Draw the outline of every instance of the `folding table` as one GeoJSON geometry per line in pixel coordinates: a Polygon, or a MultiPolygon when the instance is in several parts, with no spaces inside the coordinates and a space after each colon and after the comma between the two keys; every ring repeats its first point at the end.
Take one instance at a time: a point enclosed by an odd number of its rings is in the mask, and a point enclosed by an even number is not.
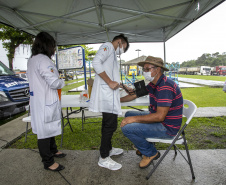
{"type": "MultiPolygon", "coordinates": [[[[73,130],[70,123],[69,118],[70,115],[82,112],[82,129],[83,127],[85,117],[84,113],[85,109],[89,107],[89,101],[81,102],[79,99],[80,95],[62,95],[61,100],[61,106],[62,108],[66,108],[66,117],[65,115],[64,117],[62,113],[62,122],[61,120],[62,126],[61,142],[61,146],[62,148],[63,139],[64,127],[67,125],[69,125],[71,129],[72,133],[73,131],[73,130]],[[71,107],[79,107],[79,109],[72,111],[71,107]],[[67,120],[67,123],[64,124],[64,118],[68,119],[67,120]],[[71,110],[70,114],[69,112],[69,107],[71,110]]],[[[134,109],[141,110],[133,107],[134,106],[149,106],[149,96],[145,96],[136,99],[132,101],[128,102],[121,103],[121,106],[127,106],[134,109]]]]}

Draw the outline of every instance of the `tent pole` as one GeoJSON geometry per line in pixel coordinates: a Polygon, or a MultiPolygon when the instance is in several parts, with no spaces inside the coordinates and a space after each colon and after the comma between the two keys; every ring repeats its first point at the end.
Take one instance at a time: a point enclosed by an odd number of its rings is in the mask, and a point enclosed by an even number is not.
{"type": "MultiPolygon", "coordinates": [[[[166,66],[166,54],[165,41],[163,42],[164,50],[164,66],[166,66]]],[[[165,76],[166,75],[166,71],[164,71],[165,76]]]]}
{"type": "MultiPolygon", "coordinates": [[[[163,28],[163,34],[164,40],[163,44],[164,50],[164,66],[166,66],[166,52],[165,39],[165,28],[163,28]]],[[[166,75],[166,71],[164,71],[165,76],[166,75]]]]}
{"type": "Polygon", "coordinates": [[[165,41],[164,42],[164,65],[166,65],[166,54],[165,41]]]}
{"type": "Polygon", "coordinates": [[[58,44],[57,37],[57,33],[55,33],[56,47],[56,66],[59,71],[58,60],[58,44]]]}

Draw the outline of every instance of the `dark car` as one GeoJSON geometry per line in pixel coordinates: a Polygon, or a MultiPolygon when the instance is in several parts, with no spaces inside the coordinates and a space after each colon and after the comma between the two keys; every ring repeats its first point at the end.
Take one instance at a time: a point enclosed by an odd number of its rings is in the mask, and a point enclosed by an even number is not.
{"type": "Polygon", "coordinates": [[[6,66],[1,62],[0,63],[0,119],[2,119],[24,111],[26,110],[25,108],[29,103],[29,96],[30,98],[29,89],[29,82],[15,75],[16,74],[12,71],[6,66]]]}

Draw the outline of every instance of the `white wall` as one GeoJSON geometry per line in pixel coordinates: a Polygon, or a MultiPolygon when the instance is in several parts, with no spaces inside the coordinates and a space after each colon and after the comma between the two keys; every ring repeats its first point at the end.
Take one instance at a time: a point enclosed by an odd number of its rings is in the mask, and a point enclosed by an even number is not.
{"type": "MultiPolygon", "coordinates": [[[[31,54],[30,47],[24,47],[24,50],[22,45],[21,47],[20,45],[20,47],[16,49],[15,56],[13,63],[13,69],[27,70],[27,61],[31,54]]],[[[2,43],[0,40],[0,61],[4,63],[5,65],[9,67],[9,64],[8,59],[6,55],[7,53],[5,49],[3,48],[2,43]]]]}

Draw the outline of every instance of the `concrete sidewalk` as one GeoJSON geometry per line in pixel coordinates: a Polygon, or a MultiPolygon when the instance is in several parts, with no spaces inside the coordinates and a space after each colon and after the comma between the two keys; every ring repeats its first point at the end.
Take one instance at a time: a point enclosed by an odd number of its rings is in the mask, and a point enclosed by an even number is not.
{"type": "MultiPolygon", "coordinates": [[[[78,151],[66,150],[62,152],[68,153],[66,157],[61,159],[56,159],[57,162],[65,166],[64,170],[60,172],[53,172],[44,170],[39,153],[26,149],[5,149],[0,152],[0,164],[1,168],[0,173],[0,184],[5,185],[19,184],[22,185],[66,185],[70,184],[75,185],[95,185],[99,184],[106,185],[189,185],[193,184],[198,185],[226,185],[226,150],[191,150],[190,152],[196,180],[192,183],[191,173],[188,165],[181,155],[178,155],[174,161],[172,160],[174,154],[171,150],[154,173],[149,180],[145,180],[147,175],[153,167],[152,165],[145,169],[140,169],[138,166],[141,158],[136,155],[134,151],[124,151],[123,155],[112,157],[114,160],[122,164],[122,169],[115,171],[111,171],[107,169],[99,167],[97,163],[99,155],[99,151],[78,151]]],[[[159,151],[162,153],[165,151],[159,151]]]]}
{"type": "Polygon", "coordinates": [[[200,79],[187,78],[179,77],[178,80],[180,85],[180,82],[190,83],[195,84],[204,85],[212,87],[222,87],[223,89],[224,82],[222,81],[206,80],[200,79]]]}

